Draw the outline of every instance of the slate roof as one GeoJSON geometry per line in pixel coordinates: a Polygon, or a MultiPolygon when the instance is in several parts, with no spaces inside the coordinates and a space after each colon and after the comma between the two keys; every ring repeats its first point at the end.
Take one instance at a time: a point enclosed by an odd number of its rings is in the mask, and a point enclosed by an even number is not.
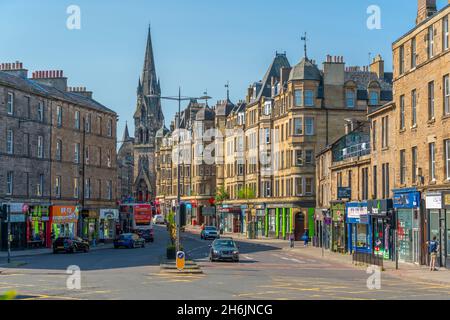
{"type": "Polygon", "coordinates": [[[16,88],[16,89],[42,96],[48,98],[54,98],[96,110],[108,113],[117,114],[114,111],[106,107],[95,100],[80,94],[73,92],[66,92],[47,85],[41,84],[31,79],[15,76],[5,72],[0,71],[0,84],[2,84],[16,88]]]}
{"type": "Polygon", "coordinates": [[[298,80],[312,80],[321,81],[322,77],[322,75],[320,71],[316,65],[312,63],[309,59],[303,58],[297,65],[293,67],[290,73],[289,80],[289,81],[298,80]]]}
{"type": "Polygon", "coordinates": [[[230,100],[225,100],[218,103],[215,109],[215,112],[217,116],[228,116],[235,106],[230,100]]]}
{"type": "Polygon", "coordinates": [[[207,106],[205,106],[205,107],[198,111],[196,115],[196,121],[214,120],[215,116],[215,114],[213,110],[207,106]]]}
{"type": "Polygon", "coordinates": [[[280,72],[281,68],[290,68],[290,64],[285,54],[277,53],[275,57],[261,82],[261,86],[258,91],[256,102],[260,100],[262,96],[269,97],[271,96],[271,78],[273,77],[279,79],[280,77],[280,72]]]}

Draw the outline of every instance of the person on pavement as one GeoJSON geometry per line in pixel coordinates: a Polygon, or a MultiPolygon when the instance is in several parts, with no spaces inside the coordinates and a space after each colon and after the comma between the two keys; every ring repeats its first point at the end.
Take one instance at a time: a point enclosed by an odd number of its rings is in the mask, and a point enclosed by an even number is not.
{"type": "Polygon", "coordinates": [[[295,241],[295,237],[293,233],[291,233],[289,238],[290,244],[290,248],[294,248],[295,241]]]}
{"type": "Polygon", "coordinates": [[[430,256],[430,271],[437,271],[436,266],[437,255],[438,253],[439,247],[439,243],[436,236],[434,236],[432,241],[427,242],[430,256]]]}
{"type": "Polygon", "coordinates": [[[309,237],[309,232],[310,231],[306,230],[303,236],[304,243],[304,247],[308,247],[309,237]]]}

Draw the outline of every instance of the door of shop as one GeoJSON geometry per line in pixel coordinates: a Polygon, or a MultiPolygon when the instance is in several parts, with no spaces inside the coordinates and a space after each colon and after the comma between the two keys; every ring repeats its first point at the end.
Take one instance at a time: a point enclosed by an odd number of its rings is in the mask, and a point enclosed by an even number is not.
{"type": "Polygon", "coordinates": [[[295,230],[294,228],[295,239],[296,241],[300,241],[305,232],[305,221],[303,213],[299,212],[301,213],[297,213],[295,217],[295,230]]]}

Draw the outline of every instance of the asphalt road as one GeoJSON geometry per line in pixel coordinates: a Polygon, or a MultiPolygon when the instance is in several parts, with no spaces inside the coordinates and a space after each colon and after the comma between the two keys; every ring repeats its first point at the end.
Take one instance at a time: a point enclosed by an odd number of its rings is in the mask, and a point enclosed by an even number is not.
{"type": "MultiPolygon", "coordinates": [[[[381,274],[381,288],[372,290],[367,287],[368,274],[363,270],[320,259],[281,249],[285,244],[266,244],[251,242],[239,242],[241,257],[241,263],[210,263],[207,258],[210,241],[201,241],[198,235],[184,233],[182,239],[187,257],[198,262],[204,273],[197,275],[178,275],[161,273],[159,266],[161,259],[164,255],[168,237],[165,227],[157,226],[155,233],[155,242],[142,249],[105,249],[77,254],[44,255],[16,258],[15,262],[26,263],[20,267],[3,269],[0,275],[0,294],[14,289],[21,299],[41,300],[52,299],[150,299],[162,300],[171,299],[177,300],[240,299],[349,299],[353,300],[368,299],[450,299],[450,286],[428,283],[407,281],[381,274]],[[77,265],[81,271],[81,289],[68,290],[66,283],[69,276],[66,272],[67,267],[77,265]]],[[[0,259],[0,265],[6,262],[0,259]]]]}

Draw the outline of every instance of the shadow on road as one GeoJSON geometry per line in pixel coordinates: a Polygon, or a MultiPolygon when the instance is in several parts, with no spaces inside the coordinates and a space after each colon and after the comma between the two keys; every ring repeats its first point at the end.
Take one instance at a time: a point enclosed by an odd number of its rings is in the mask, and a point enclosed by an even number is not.
{"type": "Polygon", "coordinates": [[[147,243],[145,248],[127,249],[104,249],[92,250],[88,253],[84,253],[66,254],[62,253],[58,254],[46,254],[23,257],[13,257],[11,266],[6,265],[6,259],[0,259],[0,265],[4,271],[1,273],[7,273],[8,270],[30,270],[30,274],[34,270],[43,270],[60,271],[65,273],[68,267],[73,265],[77,266],[83,271],[122,269],[149,266],[159,266],[162,258],[166,253],[166,247],[169,241],[168,233],[165,226],[155,226],[155,243],[147,243]]]}

